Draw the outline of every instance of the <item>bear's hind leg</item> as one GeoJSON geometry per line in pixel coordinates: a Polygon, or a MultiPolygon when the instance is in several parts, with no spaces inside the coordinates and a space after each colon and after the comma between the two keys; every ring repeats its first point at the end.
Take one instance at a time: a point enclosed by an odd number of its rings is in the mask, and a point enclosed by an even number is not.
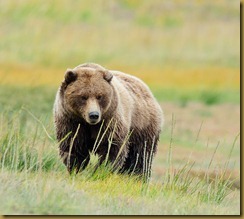
{"type": "Polygon", "coordinates": [[[123,172],[126,172],[130,174],[135,174],[147,179],[151,177],[151,171],[152,161],[156,151],[159,137],[159,134],[155,135],[151,137],[147,135],[143,136],[142,132],[140,134],[132,136],[131,140],[130,138],[130,143],[128,156],[125,163],[123,167],[123,172]]]}

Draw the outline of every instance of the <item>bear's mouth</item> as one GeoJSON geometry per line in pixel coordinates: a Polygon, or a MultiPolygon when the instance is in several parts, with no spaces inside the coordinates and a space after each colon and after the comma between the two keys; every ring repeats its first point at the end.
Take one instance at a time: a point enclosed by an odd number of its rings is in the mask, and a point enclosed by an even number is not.
{"type": "Polygon", "coordinates": [[[93,121],[95,120],[91,120],[87,122],[91,125],[95,125],[99,123],[99,120],[93,121]]]}

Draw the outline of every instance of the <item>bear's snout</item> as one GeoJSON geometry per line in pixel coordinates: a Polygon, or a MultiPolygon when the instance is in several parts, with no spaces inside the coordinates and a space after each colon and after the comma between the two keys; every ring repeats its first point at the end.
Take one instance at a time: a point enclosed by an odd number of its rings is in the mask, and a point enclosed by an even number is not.
{"type": "Polygon", "coordinates": [[[99,113],[96,111],[92,112],[89,113],[89,118],[92,120],[97,120],[99,117],[99,113]]]}
{"type": "Polygon", "coordinates": [[[96,124],[97,123],[100,116],[99,112],[95,111],[91,112],[89,114],[89,119],[91,124],[96,124]]]}

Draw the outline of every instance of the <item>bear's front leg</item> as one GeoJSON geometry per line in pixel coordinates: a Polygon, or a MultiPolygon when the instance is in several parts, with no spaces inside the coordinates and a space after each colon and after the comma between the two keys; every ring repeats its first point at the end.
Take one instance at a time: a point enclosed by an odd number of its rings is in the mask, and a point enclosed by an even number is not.
{"type": "Polygon", "coordinates": [[[112,170],[114,171],[121,170],[125,162],[126,158],[128,154],[128,148],[127,144],[129,143],[125,142],[121,141],[122,142],[115,142],[109,145],[109,143],[102,145],[99,147],[96,153],[98,154],[99,158],[99,162],[97,166],[97,167],[101,165],[102,163],[106,162],[106,166],[109,162],[112,166],[112,170]]]}
{"type": "Polygon", "coordinates": [[[88,156],[80,155],[75,155],[68,152],[63,152],[65,151],[60,150],[60,155],[67,169],[70,174],[71,174],[74,170],[76,174],[77,173],[81,170],[86,169],[84,168],[88,165],[90,158],[89,154],[86,155],[88,156]]]}
{"type": "Polygon", "coordinates": [[[56,118],[56,129],[57,139],[58,139],[60,143],[59,144],[60,155],[70,174],[74,169],[76,173],[85,168],[89,162],[90,156],[89,158],[89,153],[87,143],[87,139],[85,129],[82,124],[78,123],[73,120],[68,118],[64,119],[57,117],[56,118]]]}

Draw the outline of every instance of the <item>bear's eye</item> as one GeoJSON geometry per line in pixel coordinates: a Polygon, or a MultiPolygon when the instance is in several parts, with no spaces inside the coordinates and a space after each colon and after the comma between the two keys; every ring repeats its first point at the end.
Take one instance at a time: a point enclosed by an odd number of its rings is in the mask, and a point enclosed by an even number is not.
{"type": "Polygon", "coordinates": [[[102,95],[99,95],[96,97],[98,101],[99,100],[102,98],[102,95]]]}
{"type": "Polygon", "coordinates": [[[84,101],[88,99],[88,97],[86,96],[81,96],[81,100],[83,100],[84,101]]]}

